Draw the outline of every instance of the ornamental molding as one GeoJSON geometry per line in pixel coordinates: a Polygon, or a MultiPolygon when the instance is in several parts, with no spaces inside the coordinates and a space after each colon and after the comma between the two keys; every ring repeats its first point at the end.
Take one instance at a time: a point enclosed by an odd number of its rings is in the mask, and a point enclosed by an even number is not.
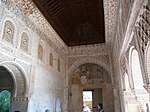
{"type": "MultiPolygon", "coordinates": [[[[72,64],[73,66],[73,62],[74,63],[78,60],[83,58],[91,58],[89,57],[94,58],[96,58],[102,60],[104,64],[105,64],[110,67],[110,55],[108,54],[99,54],[101,55],[89,56],[84,56],[86,55],[82,56],[72,56],[68,57],[68,69],[72,64]]],[[[89,63],[91,62],[86,62],[89,63]]],[[[88,60],[89,60],[90,59],[88,59],[88,60]]]]}
{"type": "MultiPolygon", "coordinates": [[[[110,59],[109,54],[103,54],[103,55],[89,56],[74,56],[68,57],[68,69],[72,64],[73,66],[73,62],[74,63],[80,59],[85,58],[89,58],[90,57],[99,59],[103,61],[103,63],[110,67],[110,59]]],[[[91,63],[89,62],[88,62],[86,63],[91,63]]]]}
{"type": "Polygon", "coordinates": [[[120,65],[122,74],[125,74],[126,70],[127,72],[126,61],[125,56],[122,56],[120,60],[120,65]]]}
{"type": "Polygon", "coordinates": [[[12,100],[13,101],[19,102],[17,101],[21,102],[28,101],[28,97],[13,97],[12,100]]]}
{"type": "Polygon", "coordinates": [[[107,46],[111,47],[112,45],[113,39],[115,36],[116,31],[117,19],[118,9],[119,5],[119,1],[117,0],[103,0],[104,2],[104,9],[105,23],[105,32],[106,42],[107,46]]]}
{"type": "Polygon", "coordinates": [[[68,69],[71,65],[72,67],[74,63],[78,62],[78,60],[84,59],[88,59],[86,60],[87,62],[85,63],[98,63],[94,61],[93,60],[92,62],[90,58],[95,59],[102,61],[103,64],[107,65],[107,67],[110,67],[110,50],[106,44],[95,44],[93,45],[84,45],[80,46],[68,47],[68,59],[67,57],[68,61],[68,69]],[[91,61],[88,61],[89,60],[91,61]]]}
{"type": "MultiPolygon", "coordinates": [[[[76,57],[75,61],[71,62],[73,63],[69,65],[71,66],[68,67],[68,73],[69,75],[74,72],[74,70],[80,66],[81,65],[86,63],[90,63],[97,64],[104,68],[110,75],[111,73],[110,64],[111,63],[107,61],[110,59],[105,60],[107,59],[103,57],[107,56],[105,55],[98,57],[89,56],[77,57],[76,57]]],[[[107,57],[109,58],[109,54],[107,57]]]]}
{"type": "MultiPolygon", "coordinates": [[[[56,47],[56,48],[58,52],[58,48],[61,52],[65,52],[67,50],[67,46],[62,40],[52,27],[44,17],[32,1],[33,0],[2,0],[2,1],[5,5],[7,9],[15,14],[16,16],[21,18],[26,24],[29,27],[35,32],[42,38],[46,39],[50,46],[51,45],[52,47],[56,47]]],[[[105,23],[105,27],[106,45],[110,47],[113,41],[112,41],[115,35],[116,25],[118,5],[118,0],[104,0],[104,9],[105,23]]]]}
{"type": "Polygon", "coordinates": [[[80,46],[68,47],[68,57],[75,56],[96,56],[100,54],[109,54],[110,52],[110,50],[108,46],[105,45],[107,44],[95,44],[91,45],[84,45],[80,46]]]}

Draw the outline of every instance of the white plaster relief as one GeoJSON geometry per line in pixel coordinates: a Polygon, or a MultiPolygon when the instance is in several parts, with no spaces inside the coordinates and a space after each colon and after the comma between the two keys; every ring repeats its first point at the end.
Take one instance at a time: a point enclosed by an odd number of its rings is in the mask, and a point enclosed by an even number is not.
{"type": "MultiPolygon", "coordinates": [[[[109,68],[110,66],[109,54],[105,54],[103,55],[89,56],[69,56],[68,59],[68,67],[71,67],[69,66],[74,65],[72,64],[79,60],[83,58],[90,58],[91,57],[92,58],[96,58],[103,61],[103,63],[107,65],[109,68]]],[[[89,59],[87,59],[87,60],[88,60],[89,59]]]]}
{"type": "Polygon", "coordinates": [[[28,53],[28,52],[29,48],[28,50],[29,43],[29,39],[27,38],[29,38],[27,33],[23,32],[21,36],[21,40],[20,49],[21,49],[25,52],[28,53]]]}
{"type": "MultiPolygon", "coordinates": [[[[24,21],[25,25],[30,28],[31,28],[33,32],[39,35],[40,37],[41,38],[47,42],[57,53],[64,55],[65,52],[67,48],[65,44],[64,44],[62,40],[61,39],[62,43],[60,43],[56,40],[58,40],[57,34],[54,33],[56,33],[52,28],[51,26],[51,30],[47,30],[49,28],[46,28],[46,33],[47,32],[48,32],[48,36],[46,36],[45,32],[41,31],[41,28],[45,28],[45,26],[49,25],[49,23],[45,20],[47,19],[41,18],[44,19],[46,22],[47,23],[43,22],[42,25],[44,26],[40,27],[36,26],[40,24],[38,23],[36,24],[32,21],[30,21],[35,19],[33,18],[29,18],[29,14],[28,17],[22,12],[21,11],[20,7],[21,9],[22,7],[21,8],[18,4],[17,6],[17,1],[15,2],[11,0],[2,0],[2,2],[9,11],[16,15],[16,16],[19,20],[24,21]],[[57,36],[55,36],[52,34],[50,33],[53,33],[57,36]],[[53,31],[53,32],[51,31],[52,29],[53,31]],[[61,44],[63,43],[64,45],[61,44]],[[43,24],[44,23],[46,24],[43,24]]],[[[37,19],[37,20],[34,21],[38,21],[40,20],[41,22],[40,18],[37,17],[40,17],[36,15],[37,19]]],[[[39,14],[40,13],[38,9],[36,7],[35,12],[36,10],[39,14]]],[[[34,5],[33,2],[32,4],[34,5]]],[[[43,17],[41,14],[40,15],[43,17]]]]}
{"type": "Polygon", "coordinates": [[[92,45],[84,45],[80,46],[68,47],[68,55],[71,56],[75,55],[76,56],[87,55],[85,56],[89,55],[88,56],[90,55],[103,54],[111,53],[110,52],[110,51],[108,47],[107,48],[106,44],[94,44],[92,45]]]}
{"type": "Polygon", "coordinates": [[[12,22],[8,20],[5,22],[3,33],[3,35],[2,39],[12,44],[13,44],[14,30],[14,26],[12,22]]]}
{"type": "MultiPolygon", "coordinates": [[[[8,61],[12,62],[13,61],[17,63],[23,67],[25,72],[26,72],[26,78],[27,76],[28,80],[31,75],[30,71],[31,65],[31,63],[29,63],[29,60],[26,60],[26,61],[22,59],[17,58],[11,55],[7,54],[3,52],[1,52],[0,55],[0,63],[5,62],[10,62],[8,61]]],[[[29,81],[29,82],[30,82],[31,81],[29,81]]]]}
{"type": "Polygon", "coordinates": [[[70,66],[69,67],[67,72],[69,73],[67,74],[71,74],[78,66],[86,63],[90,63],[97,64],[101,66],[109,73],[111,73],[110,68],[110,67],[107,62],[107,65],[104,60],[100,58],[93,57],[89,56],[90,57],[81,57],[77,60],[70,66]]]}

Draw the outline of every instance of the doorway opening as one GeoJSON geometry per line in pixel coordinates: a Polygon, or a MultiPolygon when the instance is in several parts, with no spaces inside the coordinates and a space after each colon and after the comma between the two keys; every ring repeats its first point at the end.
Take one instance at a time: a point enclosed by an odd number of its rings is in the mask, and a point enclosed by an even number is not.
{"type": "Polygon", "coordinates": [[[14,87],[13,83],[13,79],[12,79],[11,75],[4,67],[0,66],[0,112],[9,112],[10,111],[11,99],[11,95],[14,87]]]}
{"type": "Polygon", "coordinates": [[[85,106],[89,107],[92,112],[93,103],[92,105],[93,101],[92,96],[92,91],[90,91],[84,90],[83,93],[83,108],[85,106]]]}
{"type": "Polygon", "coordinates": [[[92,112],[97,112],[98,106],[100,103],[103,109],[103,101],[102,88],[95,88],[91,90],[83,90],[83,106],[85,106],[85,105],[89,107],[91,111],[92,112]]]}
{"type": "Polygon", "coordinates": [[[9,112],[10,108],[11,97],[11,93],[7,90],[3,90],[5,91],[0,92],[0,112],[9,112]]]}

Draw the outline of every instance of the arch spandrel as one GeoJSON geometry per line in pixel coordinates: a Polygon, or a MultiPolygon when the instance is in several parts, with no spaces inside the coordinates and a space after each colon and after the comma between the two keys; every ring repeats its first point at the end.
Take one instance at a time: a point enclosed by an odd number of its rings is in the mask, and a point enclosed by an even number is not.
{"type": "Polygon", "coordinates": [[[77,68],[81,65],[87,63],[91,63],[96,64],[104,68],[108,73],[109,74],[111,74],[111,70],[108,62],[106,65],[105,61],[104,61],[101,59],[93,57],[83,57],[85,58],[81,58],[74,62],[68,69],[68,74],[70,74],[77,68]]]}

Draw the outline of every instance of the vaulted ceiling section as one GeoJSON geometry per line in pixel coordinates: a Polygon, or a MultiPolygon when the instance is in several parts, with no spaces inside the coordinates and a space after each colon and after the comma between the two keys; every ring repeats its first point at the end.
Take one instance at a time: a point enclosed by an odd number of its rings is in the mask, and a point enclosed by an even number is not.
{"type": "Polygon", "coordinates": [[[66,44],[69,46],[83,45],[90,44],[105,43],[105,36],[104,17],[104,13],[103,0],[33,0],[33,1],[38,8],[45,17],[50,24],[52,25],[55,30],[66,44]]]}

